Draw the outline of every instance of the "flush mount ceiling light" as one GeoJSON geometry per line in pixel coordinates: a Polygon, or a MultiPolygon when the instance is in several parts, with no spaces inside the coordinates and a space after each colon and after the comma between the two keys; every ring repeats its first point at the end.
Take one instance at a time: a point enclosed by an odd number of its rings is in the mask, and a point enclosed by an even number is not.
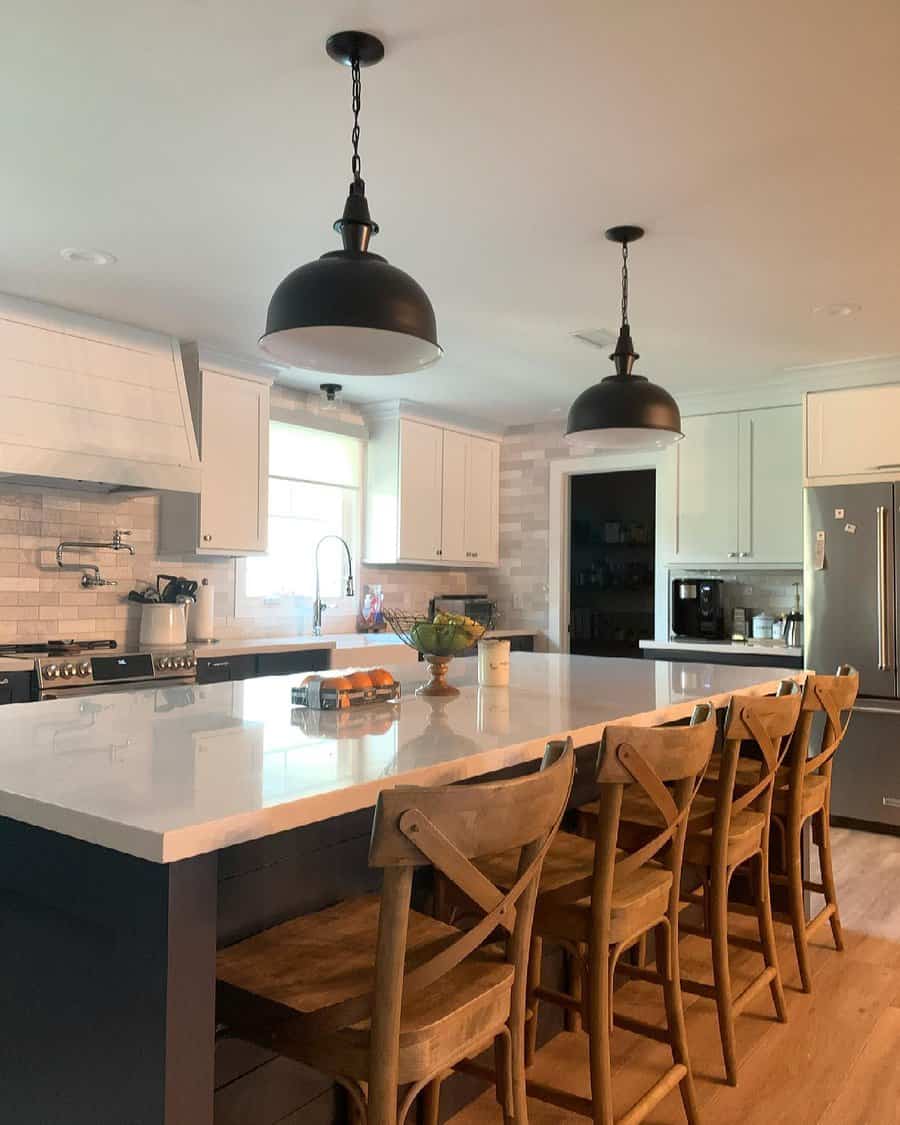
{"type": "Polygon", "coordinates": [[[267,353],[289,365],[325,373],[353,375],[390,375],[413,372],[435,362],[443,352],[438,344],[434,311],[426,293],[413,278],[368,249],[370,239],[380,228],[370,217],[359,156],[360,68],[378,63],[385,56],[382,41],[364,32],[348,31],[332,35],[325,44],[328,56],[352,70],[352,180],[342,216],[333,227],[341,235],[344,247],[296,269],[281,282],[270,300],[265,332],[258,342],[267,353]]]}
{"type": "Polygon", "coordinates": [[[862,306],[856,303],[850,302],[839,302],[823,305],[818,305],[813,307],[813,314],[836,318],[845,318],[855,315],[861,311],[862,306]]]}
{"type": "Polygon", "coordinates": [[[60,250],[60,256],[65,260],[72,263],[102,266],[113,264],[117,261],[116,256],[108,252],[96,249],[77,248],[69,247],[60,250]]]}
{"type": "Polygon", "coordinates": [[[328,382],[320,384],[321,399],[320,402],[320,408],[325,411],[336,411],[339,407],[337,396],[343,389],[341,384],[328,382]]]}
{"type": "Polygon", "coordinates": [[[628,245],[644,235],[643,228],[636,226],[617,226],[605,231],[607,239],[622,244],[622,319],[615,350],[610,356],[617,371],[583,392],[571,406],[568,417],[566,436],[570,442],[605,449],[635,450],[660,448],[683,438],[679,408],[670,394],[644,377],[632,373],[633,364],[639,357],[633,348],[628,317],[628,245]]]}

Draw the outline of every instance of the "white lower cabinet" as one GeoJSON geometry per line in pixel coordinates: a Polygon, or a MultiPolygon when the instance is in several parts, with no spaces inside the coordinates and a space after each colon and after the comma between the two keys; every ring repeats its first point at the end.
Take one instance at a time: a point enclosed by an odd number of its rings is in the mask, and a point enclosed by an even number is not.
{"type": "Polygon", "coordinates": [[[160,509],[160,544],[164,551],[205,555],[240,556],[264,552],[267,546],[268,480],[269,381],[205,369],[199,374],[199,399],[201,471],[201,494],[162,494],[160,509]]]}
{"type": "Polygon", "coordinates": [[[410,563],[460,567],[496,566],[499,560],[499,441],[471,433],[408,417],[371,419],[367,463],[366,524],[365,562],[375,564],[410,563]]]}
{"type": "Polygon", "coordinates": [[[801,409],[797,406],[687,417],[683,420],[684,438],[675,449],[674,529],[672,561],[680,565],[802,566],[802,490],[801,409]]]}

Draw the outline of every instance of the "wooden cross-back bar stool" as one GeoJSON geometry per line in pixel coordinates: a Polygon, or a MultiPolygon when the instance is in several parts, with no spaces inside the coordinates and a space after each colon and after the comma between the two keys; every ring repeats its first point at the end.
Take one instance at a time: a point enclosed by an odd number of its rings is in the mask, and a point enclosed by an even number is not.
{"type": "MultiPolygon", "coordinates": [[[[669,1044],[673,1058],[672,1065],[619,1120],[635,1125],[678,1085],[689,1123],[699,1122],[682,1010],[678,950],[679,887],[688,813],[715,743],[715,716],[710,704],[696,706],[690,726],[649,728],[621,725],[608,725],[598,750],[596,776],[599,793],[591,838],[559,832],[549,851],[542,873],[534,923],[535,944],[529,978],[530,1029],[534,1027],[539,1002],[550,1002],[580,1013],[588,1034],[592,1098],[586,1099],[529,1078],[526,1089],[531,1096],[592,1119],[598,1125],[615,1125],[612,1092],[611,1032],[612,1024],[669,1044]],[[650,931],[656,935],[657,971],[645,975],[662,986],[667,1019],[666,1029],[613,1013],[612,979],[621,954],[650,931]],[[660,813],[661,829],[629,855],[616,848],[624,792],[639,789],[660,813]],[[540,941],[559,942],[577,961],[581,969],[579,995],[562,993],[540,986],[540,941]]],[[[500,853],[477,862],[484,876],[501,887],[511,886],[517,869],[514,854],[500,853]]]]}
{"type": "Polygon", "coordinates": [[[835,675],[809,674],[805,680],[799,720],[789,748],[787,763],[776,776],[772,818],[784,850],[784,874],[771,874],[773,885],[787,886],[789,891],[789,915],[803,991],[810,992],[812,987],[807,941],[827,920],[838,952],[844,948],[832,862],[830,826],[831,779],[834,757],[846,733],[859,686],[859,675],[850,666],[842,665],[835,675]],[[802,836],[805,823],[813,818],[813,840],[820,852],[821,883],[804,880],[802,865],[802,836]],[[808,923],[805,916],[804,891],[824,895],[826,905],[808,923]],[[824,722],[817,750],[810,757],[810,747],[813,724],[817,714],[824,714],[824,722]]]}
{"type": "Polygon", "coordinates": [[[722,751],[711,766],[707,784],[713,793],[698,796],[688,828],[684,861],[701,869],[703,884],[702,896],[687,892],[682,899],[704,906],[704,929],[683,925],[684,932],[701,934],[711,940],[714,984],[683,979],[683,990],[715,1000],[727,1080],[733,1086],[737,1081],[735,1018],[768,985],[778,1021],[785,1022],[787,1015],[776,947],[769,886],[769,840],[774,784],[797,724],[802,699],[800,689],[794,681],[785,680],[774,697],[736,695],[731,698],[724,722],[722,751]],[[759,941],[729,935],[729,885],[737,868],[751,864],[759,941]],[[732,990],[728,944],[762,953],[764,967],[736,997],[732,990]]]}
{"type": "MultiPolygon", "coordinates": [[[[527,961],[535,900],[542,864],[566,808],[574,772],[574,754],[570,742],[549,745],[541,771],[515,779],[462,786],[427,788],[400,787],[382,792],[375,811],[369,865],[383,870],[383,891],[281,924],[218,953],[217,1017],[232,1034],[299,1061],[335,1078],[349,1093],[355,1119],[373,1125],[401,1125],[418,1094],[456,1062],[494,1045],[498,1091],[506,1122],[527,1125],[524,1067],[527,961]],[[479,906],[482,920],[465,932],[411,909],[413,871],[431,865],[479,906]],[[509,847],[517,857],[511,886],[499,889],[471,861],[509,847]],[[503,943],[485,946],[486,939],[497,930],[506,935],[503,943]]],[[[436,1120],[436,1099],[432,1099],[426,1113],[436,1120]]]]}

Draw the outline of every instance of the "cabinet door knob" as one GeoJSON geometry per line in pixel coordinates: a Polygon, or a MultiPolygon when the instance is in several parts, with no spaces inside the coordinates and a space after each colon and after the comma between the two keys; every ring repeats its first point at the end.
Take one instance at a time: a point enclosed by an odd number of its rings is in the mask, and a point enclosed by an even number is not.
{"type": "Polygon", "coordinates": [[[209,542],[212,540],[212,536],[209,534],[203,534],[202,538],[204,542],[209,542]]]}
{"type": "Polygon", "coordinates": [[[750,557],[752,553],[748,552],[744,551],[745,552],[740,552],[740,557],[743,558],[750,557]]]}
{"type": "Polygon", "coordinates": [[[737,552],[728,552],[728,557],[731,558],[736,558],[737,556],[737,552]]]}
{"type": "Polygon", "coordinates": [[[476,558],[478,558],[478,553],[476,552],[472,552],[471,557],[476,558]]]}

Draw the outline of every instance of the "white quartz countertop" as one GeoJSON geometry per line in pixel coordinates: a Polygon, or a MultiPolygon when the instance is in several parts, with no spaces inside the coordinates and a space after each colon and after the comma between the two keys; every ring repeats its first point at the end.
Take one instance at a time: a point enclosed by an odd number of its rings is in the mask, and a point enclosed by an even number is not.
{"type": "Polygon", "coordinates": [[[735,655],[750,655],[771,657],[775,664],[780,657],[801,658],[803,649],[797,647],[789,647],[782,644],[759,641],[755,642],[709,641],[681,639],[661,640],[639,640],[639,647],[644,649],[678,650],[696,652],[724,652],[735,655]]]}
{"type": "MultiPolygon", "coordinates": [[[[313,649],[352,649],[383,646],[400,645],[404,643],[397,635],[390,631],[378,633],[347,633],[325,634],[318,637],[310,635],[256,637],[224,639],[211,644],[196,643],[192,645],[196,656],[202,658],[248,654],[289,652],[313,649]]],[[[536,635],[535,630],[523,629],[497,629],[484,635],[507,637],[536,635]]]]}
{"type": "Polygon", "coordinates": [[[374,805],[380,789],[398,784],[444,784],[541,757],[546,740],[571,734],[578,746],[596,742],[608,721],[627,719],[645,725],[687,716],[698,699],[723,703],[734,690],[772,691],[781,677],[798,674],[779,669],[515,653],[509,688],[478,688],[476,660],[453,661],[449,678],[462,692],[451,700],[431,701],[413,695],[424,674],[419,665],[395,669],[404,691],[401,702],[336,714],[291,708],[292,675],[190,687],[149,688],[0,707],[0,815],[157,862],[172,862],[374,805]]]}

